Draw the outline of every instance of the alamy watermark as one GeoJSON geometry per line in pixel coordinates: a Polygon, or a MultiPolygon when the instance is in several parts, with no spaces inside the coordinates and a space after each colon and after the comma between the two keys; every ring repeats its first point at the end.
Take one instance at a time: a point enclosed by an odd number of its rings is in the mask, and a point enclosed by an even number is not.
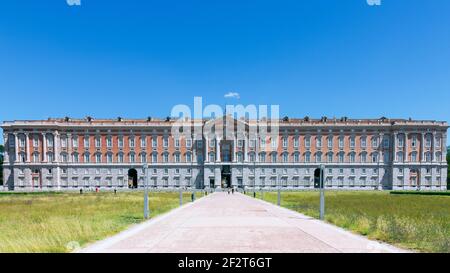
{"type": "Polygon", "coordinates": [[[380,6],[381,4],[381,0],[366,0],[367,4],[371,6],[380,6]]]}
{"type": "Polygon", "coordinates": [[[70,6],[81,6],[81,0],[66,0],[66,3],[70,6]]]}
{"type": "Polygon", "coordinates": [[[171,109],[171,118],[175,120],[171,127],[171,134],[176,138],[183,138],[197,140],[203,139],[210,140],[214,139],[219,140],[241,140],[246,138],[255,139],[257,135],[262,139],[273,140],[272,145],[268,145],[268,149],[278,147],[279,124],[280,122],[279,109],[279,105],[257,105],[227,104],[224,108],[216,104],[203,105],[203,97],[195,97],[193,110],[190,106],[182,104],[176,105],[171,109]]]}

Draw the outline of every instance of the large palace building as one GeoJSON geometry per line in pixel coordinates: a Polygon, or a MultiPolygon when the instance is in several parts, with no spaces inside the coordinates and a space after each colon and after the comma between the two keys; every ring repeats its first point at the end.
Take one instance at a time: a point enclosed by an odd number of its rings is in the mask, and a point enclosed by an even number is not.
{"type": "Polygon", "coordinates": [[[314,189],[315,170],[322,165],[325,187],[330,189],[445,190],[447,171],[446,156],[447,122],[393,119],[350,119],[346,118],[296,119],[285,118],[277,120],[276,127],[260,125],[256,120],[225,118],[193,120],[186,120],[191,133],[175,134],[173,128],[176,121],[172,119],[96,119],[89,117],[82,119],[63,118],[34,121],[18,121],[4,122],[2,126],[5,141],[4,188],[8,190],[71,190],[83,188],[138,188],[144,186],[144,181],[148,181],[149,187],[173,189],[180,188],[203,189],[237,187],[251,189],[314,189]],[[224,134],[205,133],[206,128],[212,132],[224,132],[224,134]],[[243,128],[242,133],[236,128],[243,128]]]}

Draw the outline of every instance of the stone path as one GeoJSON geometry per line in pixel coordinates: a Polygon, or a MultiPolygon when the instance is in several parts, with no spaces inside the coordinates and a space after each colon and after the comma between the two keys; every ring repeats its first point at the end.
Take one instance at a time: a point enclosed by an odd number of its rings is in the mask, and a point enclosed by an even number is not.
{"type": "Polygon", "coordinates": [[[217,252],[222,253],[275,252],[402,252],[405,251],[389,245],[369,240],[361,236],[356,235],[334,226],[301,214],[239,193],[231,194],[224,192],[216,192],[200,199],[193,203],[189,203],[166,214],[136,226],[117,235],[84,248],[79,252],[200,252],[204,253],[217,252]]]}

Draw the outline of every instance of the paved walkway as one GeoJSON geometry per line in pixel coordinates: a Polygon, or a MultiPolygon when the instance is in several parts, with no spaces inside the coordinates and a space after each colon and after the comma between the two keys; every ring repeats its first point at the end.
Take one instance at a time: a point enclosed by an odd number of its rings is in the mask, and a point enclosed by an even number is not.
{"type": "Polygon", "coordinates": [[[216,192],[200,199],[193,203],[189,203],[166,214],[143,223],[112,237],[94,244],[79,252],[200,252],[204,253],[213,252],[225,253],[248,252],[403,252],[401,250],[386,244],[382,244],[351,233],[339,228],[286,209],[237,193],[233,195],[222,192],[216,192]]]}

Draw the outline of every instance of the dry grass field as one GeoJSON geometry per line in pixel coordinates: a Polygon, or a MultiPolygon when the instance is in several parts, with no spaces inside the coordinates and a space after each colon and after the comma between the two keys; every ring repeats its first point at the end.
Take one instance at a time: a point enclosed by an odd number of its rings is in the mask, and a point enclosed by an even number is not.
{"type": "MultiPolygon", "coordinates": [[[[96,241],[117,233],[131,225],[143,221],[143,191],[136,192],[118,192],[115,196],[113,192],[87,193],[44,193],[22,194],[0,194],[0,252],[69,252],[79,246],[83,246],[90,242],[96,241]]],[[[179,192],[150,192],[149,199],[151,217],[168,211],[179,206],[179,192]]],[[[183,193],[183,203],[191,202],[191,193],[183,193]]],[[[199,199],[200,194],[196,193],[199,199]]]]}
{"type": "MultiPolygon", "coordinates": [[[[325,193],[326,199],[326,207],[325,220],[328,222],[374,239],[384,241],[398,246],[422,252],[450,252],[450,196],[409,195],[405,194],[400,195],[374,191],[367,192],[361,191],[331,191],[325,193]]],[[[319,218],[319,192],[282,192],[281,206],[297,211],[316,218],[319,218]]],[[[264,200],[277,204],[277,192],[264,193],[264,200]]],[[[261,194],[257,192],[257,198],[261,198],[261,194]]]]}

